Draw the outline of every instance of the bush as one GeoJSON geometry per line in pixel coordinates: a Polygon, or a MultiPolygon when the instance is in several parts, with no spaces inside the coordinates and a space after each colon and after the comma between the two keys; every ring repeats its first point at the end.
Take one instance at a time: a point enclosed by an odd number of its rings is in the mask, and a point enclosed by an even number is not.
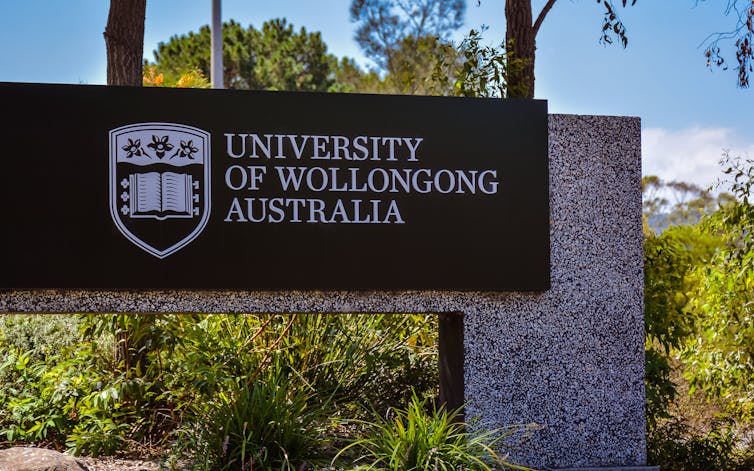
{"type": "MultiPolygon", "coordinates": [[[[259,401],[288,401],[285,410],[264,406],[272,414],[317,411],[312,427],[302,427],[306,444],[323,438],[320,428],[340,436],[336,441],[323,441],[332,457],[350,430],[339,425],[344,420],[362,417],[366,409],[383,411],[410,403],[412,387],[424,394],[433,394],[438,384],[436,315],[314,315],[135,315],[115,314],[75,316],[9,316],[0,321],[0,436],[13,443],[30,443],[94,455],[128,451],[143,446],[197,450],[197,437],[224,436],[209,447],[223,467],[250,460],[284,466],[299,454],[294,444],[282,445],[283,456],[268,445],[254,446],[266,438],[251,435],[250,420],[227,424],[219,418],[230,417],[234,408],[249,409],[259,401]],[[227,435],[226,452],[219,453],[227,435]],[[34,334],[42,331],[44,339],[34,334]]],[[[291,417],[278,423],[293,423],[291,417]]]]}
{"type": "Polygon", "coordinates": [[[304,390],[292,388],[288,381],[280,378],[253,381],[252,385],[244,383],[231,392],[218,394],[215,405],[204,420],[194,422],[194,428],[183,432],[180,449],[192,449],[204,469],[238,470],[257,469],[295,470],[312,457],[317,449],[318,436],[315,427],[321,417],[321,413],[308,407],[311,398],[304,390]]]}
{"type": "Polygon", "coordinates": [[[410,402],[412,389],[423,392],[434,391],[439,383],[437,360],[437,315],[377,314],[363,315],[345,314],[331,315],[300,315],[293,324],[289,335],[285,336],[272,360],[303,384],[317,392],[317,397],[335,407],[348,409],[349,413],[358,414],[371,408],[384,412],[390,407],[405,406],[410,402]]]}
{"type": "Polygon", "coordinates": [[[138,382],[128,380],[122,375],[117,375],[96,365],[97,354],[92,349],[92,343],[82,342],[47,357],[43,360],[31,361],[32,355],[19,349],[4,353],[7,359],[0,369],[12,370],[16,382],[0,393],[0,435],[11,443],[34,443],[59,449],[67,447],[75,454],[111,454],[121,449],[127,440],[136,440],[143,436],[144,425],[147,421],[142,407],[144,400],[134,392],[140,388],[138,382]]]}
{"type": "Polygon", "coordinates": [[[354,463],[367,462],[356,469],[367,470],[403,471],[436,470],[450,471],[461,470],[525,469],[507,462],[504,457],[499,456],[495,449],[501,447],[508,433],[502,430],[495,430],[479,433],[469,431],[469,427],[460,420],[458,411],[449,411],[442,407],[429,406],[427,399],[421,400],[414,393],[407,408],[393,410],[391,418],[384,418],[377,413],[374,421],[362,423],[366,430],[366,438],[358,440],[341,450],[336,458],[355,451],[354,463]]]}
{"type": "Polygon", "coordinates": [[[5,355],[14,350],[20,350],[27,353],[32,362],[55,356],[61,351],[78,343],[81,338],[79,331],[80,324],[76,316],[51,314],[45,315],[7,314],[0,316],[0,355],[5,355]]]}
{"type": "Polygon", "coordinates": [[[673,419],[650,429],[648,436],[648,462],[653,465],[659,465],[663,471],[751,471],[754,467],[754,453],[750,450],[740,449],[741,438],[735,431],[733,421],[718,420],[711,423],[708,431],[695,430],[681,419],[673,419]]]}

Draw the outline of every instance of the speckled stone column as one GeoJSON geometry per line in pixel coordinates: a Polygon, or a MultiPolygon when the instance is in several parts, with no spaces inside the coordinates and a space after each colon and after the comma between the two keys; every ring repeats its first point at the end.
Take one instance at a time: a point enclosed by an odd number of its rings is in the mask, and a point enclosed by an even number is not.
{"type": "Polygon", "coordinates": [[[552,288],[545,293],[437,292],[422,291],[400,292],[207,292],[175,291],[171,292],[13,291],[0,292],[0,312],[436,312],[464,312],[465,391],[468,418],[476,416],[484,426],[495,427],[535,422],[542,427],[529,433],[525,443],[510,453],[513,461],[540,469],[598,469],[645,470],[646,459],[644,400],[640,126],[638,118],[550,115],[549,120],[552,288]]]}
{"type": "Polygon", "coordinates": [[[493,303],[481,301],[465,309],[465,377],[469,416],[477,415],[494,425],[536,422],[544,428],[531,434],[526,446],[511,455],[518,461],[538,468],[566,468],[644,465],[646,461],[644,400],[643,297],[641,201],[640,124],[639,118],[551,115],[549,121],[551,232],[551,290],[540,294],[513,294],[493,303]]]}

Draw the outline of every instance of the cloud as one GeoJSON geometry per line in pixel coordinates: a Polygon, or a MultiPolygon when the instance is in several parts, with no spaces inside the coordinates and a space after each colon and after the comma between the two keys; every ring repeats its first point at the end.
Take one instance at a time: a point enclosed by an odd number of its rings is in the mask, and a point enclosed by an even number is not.
{"type": "Polygon", "coordinates": [[[744,138],[731,128],[697,126],[679,130],[670,130],[662,128],[647,128],[642,130],[642,155],[644,176],[655,175],[666,181],[680,181],[694,183],[704,187],[712,185],[723,175],[719,163],[720,158],[725,150],[729,150],[731,156],[754,157],[754,138],[744,138]]]}

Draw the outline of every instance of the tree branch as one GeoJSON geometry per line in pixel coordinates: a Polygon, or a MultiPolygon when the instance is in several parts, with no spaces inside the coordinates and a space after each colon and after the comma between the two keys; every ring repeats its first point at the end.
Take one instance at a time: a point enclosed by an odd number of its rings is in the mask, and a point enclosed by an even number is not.
{"type": "Polygon", "coordinates": [[[533,32],[534,36],[536,36],[545,18],[556,2],[558,0],[549,0],[544,6],[538,16],[533,26],[533,32]]]}

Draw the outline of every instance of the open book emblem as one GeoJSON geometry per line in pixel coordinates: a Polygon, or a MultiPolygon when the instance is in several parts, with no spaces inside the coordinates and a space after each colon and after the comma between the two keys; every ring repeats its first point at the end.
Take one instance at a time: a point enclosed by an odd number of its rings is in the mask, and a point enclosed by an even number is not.
{"type": "Polygon", "coordinates": [[[113,220],[120,231],[133,243],[158,258],[164,258],[185,246],[197,237],[207,224],[210,212],[210,134],[202,130],[184,125],[168,123],[142,123],[119,127],[110,131],[110,209],[113,220]]]}

